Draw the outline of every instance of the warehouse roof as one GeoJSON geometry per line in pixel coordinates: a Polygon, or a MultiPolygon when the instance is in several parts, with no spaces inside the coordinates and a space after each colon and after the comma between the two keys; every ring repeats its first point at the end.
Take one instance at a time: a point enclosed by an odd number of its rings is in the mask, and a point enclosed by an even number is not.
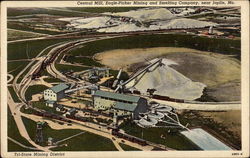
{"type": "Polygon", "coordinates": [[[70,87],[68,85],[64,83],[61,83],[57,85],[51,88],[50,88],[53,92],[57,93],[66,89],[70,87]]]}
{"type": "Polygon", "coordinates": [[[54,101],[46,100],[46,103],[50,104],[54,104],[56,102],[54,101]]]}
{"type": "Polygon", "coordinates": [[[124,110],[132,112],[136,109],[137,105],[125,103],[120,102],[116,102],[114,107],[115,109],[124,110]]]}
{"type": "Polygon", "coordinates": [[[73,108],[68,111],[70,113],[77,112],[75,108],[73,108]]]}
{"type": "Polygon", "coordinates": [[[114,99],[119,100],[128,101],[136,103],[138,102],[140,98],[139,96],[135,96],[122,94],[116,93],[105,91],[97,90],[94,95],[95,96],[105,97],[114,99]]]}

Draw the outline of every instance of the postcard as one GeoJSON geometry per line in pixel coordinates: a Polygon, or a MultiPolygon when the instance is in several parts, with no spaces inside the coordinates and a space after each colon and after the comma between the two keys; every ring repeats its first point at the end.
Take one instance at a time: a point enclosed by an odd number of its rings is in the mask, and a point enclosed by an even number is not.
{"type": "Polygon", "coordinates": [[[1,157],[141,157],[249,157],[249,1],[37,1],[33,2],[17,1],[9,1],[1,3],[1,157]]]}

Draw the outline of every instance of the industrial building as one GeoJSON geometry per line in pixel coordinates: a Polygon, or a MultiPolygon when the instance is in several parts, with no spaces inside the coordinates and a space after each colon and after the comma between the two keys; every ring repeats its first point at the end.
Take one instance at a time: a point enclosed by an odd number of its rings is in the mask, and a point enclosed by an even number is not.
{"type": "Polygon", "coordinates": [[[109,77],[109,69],[107,68],[102,68],[96,67],[94,68],[89,70],[88,73],[89,77],[93,76],[94,75],[101,77],[99,78],[105,77],[109,77]]]}
{"type": "Polygon", "coordinates": [[[60,99],[65,97],[65,95],[64,91],[68,89],[70,87],[66,84],[62,83],[60,84],[55,86],[51,88],[47,89],[43,92],[44,100],[52,101],[56,101],[60,100],[60,99]]]}
{"type": "Polygon", "coordinates": [[[98,110],[109,110],[115,114],[113,115],[122,116],[127,115],[131,115],[133,119],[134,118],[137,118],[139,114],[139,113],[143,113],[146,112],[147,108],[147,100],[144,98],[137,96],[128,95],[124,94],[109,92],[105,91],[97,90],[93,96],[93,100],[94,108],[98,110]]]}

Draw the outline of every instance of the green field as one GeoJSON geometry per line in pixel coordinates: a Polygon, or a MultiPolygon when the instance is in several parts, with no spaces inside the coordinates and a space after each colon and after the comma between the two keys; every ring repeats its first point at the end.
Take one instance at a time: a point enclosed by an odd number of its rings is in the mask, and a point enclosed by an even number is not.
{"type": "MultiPolygon", "coordinates": [[[[37,56],[42,50],[51,45],[62,42],[67,41],[74,40],[72,39],[42,39],[44,40],[26,41],[13,43],[9,43],[7,46],[7,50],[8,52],[7,56],[8,60],[26,59],[29,57],[29,58],[33,58],[37,56]],[[27,55],[28,53],[28,57],[27,55]]],[[[41,54],[44,55],[45,55],[45,53],[41,54]]],[[[47,50],[46,52],[48,52],[47,50]]]]}
{"type": "MultiPolygon", "coordinates": [[[[33,147],[26,139],[21,136],[18,129],[15,121],[10,111],[9,106],[8,108],[8,116],[7,114],[8,118],[8,137],[9,137],[15,140],[24,145],[29,147],[33,147]]],[[[26,149],[17,145],[14,143],[10,141],[8,141],[8,151],[26,151],[26,149]]]]}
{"type": "MultiPolygon", "coordinates": [[[[52,39],[50,40],[42,40],[30,41],[13,43],[9,43],[8,46],[8,60],[14,60],[23,59],[32,58],[38,55],[42,50],[51,45],[72,40],[74,39],[52,39]],[[27,49],[27,54],[26,52],[27,49]],[[28,53],[28,57],[27,55],[28,53]]],[[[14,76],[14,77],[22,70],[27,66],[30,61],[9,61],[7,66],[8,72],[14,76]]],[[[46,55],[53,47],[49,48],[48,48],[40,55],[46,55]]],[[[25,73],[22,75],[21,75],[17,82],[20,82],[25,73]]],[[[52,79],[50,80],[54,81],[56,80],[52,79]]],[[[30,70],[28,69],[27,69],[26,72],[30,70]]]]}
{"type": "MultiPolygon", "coordinates": [[[[67,147],[63,146],[58,147],[51,149],[54,151],[115,151],[116,149],[112,142],[108,139],[97,135],[86,132],[85,134],[80,135],[73,138],[60,143],[59,145],[67,143],[68,145],[67,147]]],[[[48,140],[48,137],[52,137],[55,141],[55,142],[79,133],[83,131],[82,130],[74,129],[70,129],[56,130],[52,129],[49,125],[45,124],[43,127],[43,132],[44,140],[48,140]]],[[[22,119],[24,123],[27,128],[27,131],[30,136],[30,137],[33,141],[35,139],[36,127],[36,122],[27,118],[23,117],[22,118],[22,119]]],[[[46,146],[44,145],[48,144],[45,142],[40,145],[46,146]]]]}
{"type": "Polygon", "coordinates": [[[49,88],[43,85],[32,85],[34,86],[29,86],[25,94],[25,97],[27,101],[31,100],[32,99],[32,95],[36,94],[41,93],[46,89],[49,88]]]}
{"type": "Polygon", "coordinates": [[[198,146],[197,146],[186,138],[186,137],[180,134],[176,129],[160,128],[142,128],[136,125],[136,124],[129,121],[126,122],[121,124],[120,127],[122,129],[127,133],[134,136],[156,143],[162,144],[168,147],[179,150],[200,150],[198,146]],[[161,138],[161,135],[165,137],[165,139],[161,138]]]}
{"type": "Polygon", "coordinates": [[[30,138],[34,141],[35,140],[36,130],[36,122],[34,122],[34,121],[29,119],[25,117],[22,117],[22,120],[25,126],[30,138]]]}
{"type": "Polygon", "coordinates": [[[45,36],[45,35],[33,33],[31,32],[27,32],[16,30],[12,30],[8,29],[7,34],[7,40],[9,41],[16,40],[25,39],[32,38],[41,37],[45,36]]]}
{"type": "Polygon", "coordinates": [[[71,65],[56,64],[55,66],[58,71],[63,72],[73,71],[74,72],[83,71],[89,69],[88,67],[75,66],[71,65]]]}
{"type": "Polygon", "coordinates": [[[14,77],[22,70],[28,65],[29,61],[12,61],[7,63],[7,67],[8,73],[13,75],[14,77]]]}
{"type": "Polygon", "coordinates": [[[141,151],[141,150],[130,146],[122,143],[119,143],[119,144],[122,148],[124,151],[141,151]]]}
{"type": "Polygon", "coordinates": [[[21,112],[27,114],[32,114],[36,111],[31,108],[27,108],[27,110],[25,106],[22,106],[20,109],[21,112]]]}
{"type": "Polygon", "coordinates": [[[51,150],[56,151],[117,151],[117,150],[111,140],[107,139],[109,138],[101,137],[101,136],[86,132],[86,133],[83,134],[66,141],[59,144],[67,144],[67,146],[63,146],[54,148],[51,150]]]}
{"type": "MultiPolygon", "coordinates": [[[[78,133],[82,132],[81,130],[73,129],[55,130],[50,127],[50,126],[45,123],[43,126],[43,134],[45,142],[40,145],[46,146],[48,138],[48,137],[52,137],[55,141],[59,141],[60,140],[68,137],[78,133]]],[[[30,119],[23,117],[22,118],[22,119],[26,127],[28,133],[30,137],[33,141],[35,140],[36,130],[36,122],[30,119]]]]}
{"type": "MultiPolygon", "coordinates": [[[[61,32],[60,32],[48,30],[40,29],[35,29],[34,27],[30,27],[28,24],[19,22],[11,21],[9,21],[7,25],[7,28],[12,29],[18,29],[18,30],[31,32],[44,34],[51,35],[61,34],[61,32]]],[[[62,32],[62,33],[66,33],[64,32],[62,32]]]]}
{"type": "MultiPolygon", "coordinates": [[[[25,76],[30,70],[32,67],[33,66],[37,63],[35,62],[31,64],[30,64],[28,68],[21,74],[17,80],[17,83],[20,83],[25,76]]],[[[30,77],[29,75],[28,77],[30,77]]],[[[28,64],[27,63],[27,65],[28,65],[28,64]]]]}
{"type": "Polygon", "coordinates": [[[240,47],[241,48],[240,40],[222,39],[217,39],[183,34],[159,34],[155,35],[140,35],[108,39],[91,42],[83,47],[77,48],[70,51],[69,54],[76,56],[92,56],[97,53],[110,50],[117,49],[125,49],[142,48],[165,47],[183,47],[195,49],[203,51],[208,51],[215,52],[228,55],[235,55],[237,59],[240,59],[241,55],[240,47]]]}
{"type": "MultiPolygon", "coordinates": [[[[25,44],[22,42],[16,42],[18,43],[9,44],[8,47],[10,51],[8,54],[10,57],[10,59],[8,60],[12,60],[14,58],[21,58],[25,59],[29,57],[28,56],[30,57],[29,52],[27,57],[26,52],[26,47],[28,51],[30,49],[32,49],[28,46],[31,44],[33,44],[33,42],[28,42],[25,44]],[[20,57],[18,57],[15,56],[16,52],[20,52],[16,54],[20,57]],[[17,49],[20,47],[20,50],[18,51],[14,50],[17,49]],[[25,46],[25,50],[23,49],[25,46]]],[[[12,74],[14,77],[22,70],[27,66],[30,61],[22,60],[24,61],[9,61],[7,67],[8,71],[8,73],[12,74]]],[[[24,75],[31,69],[28,68],[20,77],[17,81],[19,83],[24,75]]],[[[48,48],[40,55],[46,55],[53,47],[49,48],[48,48]]],[[[32,56],[32,57],[36,56],[43,48],[38,48],[39,52],[37,51],[35,52],[36,54],[32,56]]],[[[59,40],[54,40],[57,41],[56,43],[60,44],[59,43],[63,41],[59,40]]],[[[46,43],[48,44],[44,45],[44,49],[45,47],[49,46],[50,43],[46,43]]],[[[35,48],[31,48],[35,50],[35,48]]],[[[45,42],[47,41],[42,41],[45,42]]],[[[12,80],[11,83],[13,82],[12,80]]],[[[67,41],[66,39],[65,41],[67,41]]],[[[53,45],[54,43],[53,41],[53,45]]],[[[35,43],[36,45],[36,42],[35,43]]]]}
{"type": "Polygon", "coordinates": [[[10,140],[8,140],[8,145],[7,143],[8,147],[8,152],[16,152],[25,151],[23,152],[27,151],[25,152],[31,152],[38,151],[40,150],[34,150],[22,147],[15,143],[10,140]]]}
{"type": "MultiPolygon", "coordinates": [[[[27,68],[19,77],[17,80],[17,83],[20,83],[22,80],[28,73],[31,69],[31,67],[35,65],[35,63],[31,63],[33,64],[30,64],[29,68],[28,66],[27,68]]],[[[29,75],[28,77],[30,77],[29,75]]]]}
{"type": "Polygon", "coordinates": [[[15,103],[16,102],[20,102],[20,100],[17,95],[13,88],[14,87],[8,86],[8,89],[15,103]]]}

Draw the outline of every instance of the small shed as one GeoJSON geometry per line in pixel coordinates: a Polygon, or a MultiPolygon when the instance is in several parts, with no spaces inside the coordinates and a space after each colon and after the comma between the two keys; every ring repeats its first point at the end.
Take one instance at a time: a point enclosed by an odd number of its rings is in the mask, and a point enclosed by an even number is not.
{"type": "Polygon", "coordinates": [[[59,104],[56,108],[57,109],[55,110],[60,112],[65,110],[66,109],[62,106],[64,105],[59,104]]]}
{"type": "Polygon", "coordinates": [[[52,107],[54,107],[56,103],[57,102],[53,101],[46,100],[46,106],[54,108],[52,107]]]}
{"type": "Polygon", "coordinates": [[[50,146],[54,145],[54,139],[52,137],[48,137],[48,145],[50,146]]]}
{"type": "Polygon", "coordinates": [[[66,114],[68,114],[72,116],[74,116],[77,112],[78,111],[74,108],[73,108],[69,110],[68,110],[66,114]]]}

